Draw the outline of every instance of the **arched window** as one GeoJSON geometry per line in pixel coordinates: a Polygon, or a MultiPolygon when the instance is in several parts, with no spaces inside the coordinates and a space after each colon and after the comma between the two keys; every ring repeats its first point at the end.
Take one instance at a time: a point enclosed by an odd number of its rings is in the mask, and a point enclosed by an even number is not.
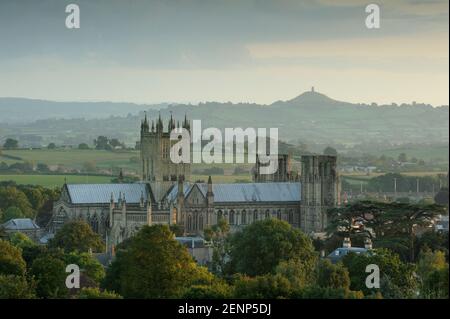
{"type": "Polygon", "coordinates": [[[200,230],[203,230],[203,216],[204,215],[200,214],[198,220],[199,224],[198,227],[199,225],[198,229],[200,230]]]}
{"type": "Polygon", "coordinates": [[[223,214],[222,210],[219,210],[217,213],[217,222],[218,222],[223,218],[223,214]]]}
{"type": "Polygon", "coordinates": [[[241,213],[241,224],[245,224],[243,225],[247,224],[247,214],[245,210],[244,209],[241,213]]]}
{"type": "Polygon", "coordinates": [[[193,226],[194,230],[198,230],[199,228],[199,212],[195,210],[194,213],[194,224],[193,226]]]}
{"type": "Polygon", "coordinates": [[[266,210],[265,215],[265,219],[269,219],[270,217],[270,211],[268,210],[266,210]]]}
{"type": "Polygon", "coordinates": [[[257,221],[258,219],[258,211],[256,210],[254,210],[253,215],[253,221],[257,221]]]}
{"type": "Polygon", "coordinates": [[[187,224],[187,230],[190,231],[191,231],[192,227],[192,215],[190,214],[188,215],[187,224]]]}
{"type": "Polygon", "coordinates": [[[94,215],[91,220],[91,223],[90,223],[92,230],[96,233],[98,233],[98,222],[97,215],[94,215]]]}
{"type": "Polygon", "coordinates": [[[235,223],[235,214],[234,210],[231,210],[230,212],[229,219],[229,223],[230,225],[234,225],[235,223]]]}
{"type": "Polygon", "coordinates": [[[288,215],[288,221],[291,225],[292,224],[294,223],[294,215],[292,210],[289,210],[288,215]]]}
{"type": "Polygon", "coordinates": [[[281,210],[278,210],[277,213],[277,219],[281,220],[282,219],[282,215],[281,210]]]}

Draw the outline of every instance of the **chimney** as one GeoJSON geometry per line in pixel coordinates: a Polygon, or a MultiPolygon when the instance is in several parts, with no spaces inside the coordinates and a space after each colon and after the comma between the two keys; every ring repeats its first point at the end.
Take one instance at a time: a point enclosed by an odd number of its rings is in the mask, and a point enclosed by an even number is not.
{"type": "Polygon", "coordinates": [[[343,242],[343,246],[341,247],[346,248],[351,248],[351,241],[349,237],[345,237],[343,242]]]}

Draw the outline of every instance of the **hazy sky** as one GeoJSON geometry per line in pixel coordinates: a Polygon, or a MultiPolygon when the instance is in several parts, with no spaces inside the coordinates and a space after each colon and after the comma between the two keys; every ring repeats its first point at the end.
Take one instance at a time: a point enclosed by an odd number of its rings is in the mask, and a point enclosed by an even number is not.
{"type": "Polygon", "coordinates": [[[416,101],[436,105],[449,104],[448,0],[415,0],[377,1],[381,8],[381,29],[367,29],[365,7],[372,1],[354,0],[159,0],[140,1],[98,0],[39,0],[0,0],[0,96],[83,101],[126,101],[139,103],[221,101],[266,103],[293,98],[311,87],[336,99],[355,102],[398,103],[416,101]],[[81,13],[81,28],[69,30],[65,26],[65,6],[70,3],[78,3],[81,13]]]}

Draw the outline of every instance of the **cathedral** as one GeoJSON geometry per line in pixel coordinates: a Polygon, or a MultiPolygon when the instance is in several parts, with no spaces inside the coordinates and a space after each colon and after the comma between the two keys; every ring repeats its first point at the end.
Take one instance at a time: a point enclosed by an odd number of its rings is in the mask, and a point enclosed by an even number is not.
{"type": "Polygon", "coordinates": [[[185,116],[184,121],[175,123],[172,115],[165,128],[161,117],[151,122],[145,117],[141,124],[140,133],[141,181],[136,183],[100,184],[64,184],[59,200],[54,203],[53,215],[49,228],[54,233],[68,220],[81,219],[90,224],[93,230],[104,238],[109,250],[113,250],[116,245],[134,234],[144,225],[160,224],[177,225],[181,228],[185,236],[202,236],[205,229],[224,219],[228,222],[232,231],[236,231],[255,221],[271,218],[283,220],[311,235],[323,232],[327,224],[326,211],[339,204],[339,183],[335,156],[313,155],[302,156],[300,176],[290,173],[288,155],[280,155],[278,170],[274,175],[260,175],[258,159],[253,172],[253,183],[237,183],[233,184],[217,183],[210,176],[207,182],[196,182],[191,180],[191,168],[189,163],[175,164],[171,162],[169,152],[174,142],[170,140],[170,132],[173,128],[180,127],[190,130],[190,123],[185,116]]]}

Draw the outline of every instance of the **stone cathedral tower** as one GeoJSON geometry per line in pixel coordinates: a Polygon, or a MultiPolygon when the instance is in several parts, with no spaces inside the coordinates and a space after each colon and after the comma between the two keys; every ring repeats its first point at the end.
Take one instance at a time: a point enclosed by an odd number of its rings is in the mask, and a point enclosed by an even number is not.
{"type": "Polygon", "coordinates": [[[189,182],[191,168],[189,163],[176,164],[171,161],[170,156],[170,147],[178,141],[170,141],[170,133],[173,129],[181,127],[190,131],[190,124],[186,117],[182,123],[175,123],[172,114],[165,129],[160,114],[156,121],[151,120],[151,126],[146,114],[141,124],[141,136],[140,140],[141,160],[142,180],[150,182],[156,201],[160,201],[167,192],[171,186],[175,184],[180,176],[189,182]]]}
{"type": "Polygon", "coordinates": [[[306,233],[317,232],[324,232],[327,224],[327,210],[338,205],[339,205],[339,178],[337,172],[336,156],[314,155],[310,156],[302,156],[301,181],[301,204],[300,209],[301,227],[306,233]]]}

